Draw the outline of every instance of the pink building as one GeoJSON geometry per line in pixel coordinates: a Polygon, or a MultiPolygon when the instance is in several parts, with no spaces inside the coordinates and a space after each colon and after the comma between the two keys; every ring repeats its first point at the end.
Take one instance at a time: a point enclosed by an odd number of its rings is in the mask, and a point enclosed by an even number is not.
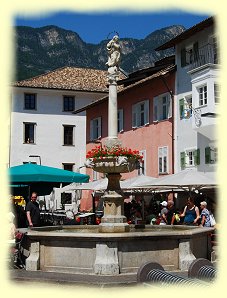
{"type": "MultiPolygon", "coordinates": [[[[142,70],[132,74],[126,79],[119,81],[118,102],[118,137],[122,142],[123,147],[139,150],[144,157],[140,170],[136,170],[130,173],[122,174],[122,178],[124,179],[142,174],[155,177],[173,173],[174,171],[173,167],[174,163],[173,148],[173,102],[175,91],[175,67],[173,59],[165,59],[161,62],[157,62],[154,67],[142,70]]],[[[87,121],[86,132],[86,148],[87,152],[96,146],[100,146],[100,144],[108,135],[108,95],[92,103],[81,109],[76,111],[76,113],[86,110],[87,121]]],[[[100,173],[95,172],[87,168],[87,175],[88,173],[93,181],[102,177],[100,173]]]]}

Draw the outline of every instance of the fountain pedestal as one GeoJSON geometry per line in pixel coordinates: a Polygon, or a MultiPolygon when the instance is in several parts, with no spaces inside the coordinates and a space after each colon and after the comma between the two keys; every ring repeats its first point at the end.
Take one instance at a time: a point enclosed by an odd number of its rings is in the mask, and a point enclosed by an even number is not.
{"type": "Polygon", "coordinates": [[[107,175],[108,181],[108,185],[106,190],[102,198],[104,202],[104,215],[101,220],[101,222],[99,226],[99,231],[102,232],[124,232],[129,231],[129,225],[126,218],[123,214],[124,214],[124,197],[120,188],[120,181],[121,175],[118,173],[108,173],[107,175]]]}
{"type": "Polygon", "coordinates": [[[101,220],[99,227],[99,232],[110,232],[108,233],[117,232],[129,232],[129,225],[125,216],[124,215],[124,196],[122,191],[120,187],[120,183],[121,173],[130,172],[137,168],[138,162],[136,159],[123,156],[116,157],[96,158],[95,161],[93,159],[92,166],[93,170],[99,172],[106,173],[108,180],[108,184],[106,189],[102,198],[104,202],[104,215],[101,220]]]}

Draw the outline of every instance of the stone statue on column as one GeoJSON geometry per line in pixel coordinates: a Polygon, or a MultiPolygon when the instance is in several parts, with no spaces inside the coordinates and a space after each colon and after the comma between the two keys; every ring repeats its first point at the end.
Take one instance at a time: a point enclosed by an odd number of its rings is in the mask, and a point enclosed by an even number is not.
{"type": "Polygon", "coordinates": [[[119,70],[119,66],[121,54],[121,47],[119,41],[119,36],[117,35],[115,35],[108,43],[106,47],[108,54],[108,60],[106,64],[108,67],[108,72],[111,73],[115,72],[119,70]]]}
{"type": "Polygon", "coordinates": [[[108,53],[108,60],[106,64],[108,67],[108,73],[107,77],[108,79],[109,93],[108,114],[108,137],[105,142],[105,145],[108,147],[118,146],[121,145],[121,141],[118,138],[117,123],[117,82],[120,72],[119,73],[119,68],[121,53],[121,47],[119,41],[119,36],[115,35],[107,44],[106,48],[108,53]]]}

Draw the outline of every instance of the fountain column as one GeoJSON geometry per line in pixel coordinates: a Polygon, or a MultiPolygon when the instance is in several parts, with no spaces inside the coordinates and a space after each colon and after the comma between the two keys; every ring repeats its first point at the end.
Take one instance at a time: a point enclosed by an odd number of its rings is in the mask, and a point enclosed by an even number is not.
{"type": "Polygon", "coordinates": [[[117,80],[119,76],[119,72],[116,66],[108,68],[108,85],[109,91],[108,112],[108,137],[106,141],[105,140],[105,144],[107,147],[111,147],[117,145],[121,145],[121,141],[117,138],[118,133],[117,128],[118,128],[117,113],[117,80]]]}
{"type": "MultiPolygon", "coordinates": [[[[89,161],[88,162],[87,166],[92,167],[94,171],[105,173],[108,179],[108,185],[102,197],[104,202],[104,213],[99,226],[99,232],[125,232],[129,231],[129,225],[125,216],[124,215],[124,196],[120,186],[120,180],[121,176],[120,173],[130,172],[137,168],[138,164],[136,159],[132,157],[111,155],[106,157],[95,158],[89,161]]],[[[120,48],[119,38],[116,34],[111,41],[107,45],[107,49],[109,56],[107,64],[108,66],[108,75],[107,77],[108,81],[109,93],[108,116],[108,136],[104,143],[110,152],[121,147],[121,142],[118,138],[118,133],[117,129],[118,125],[117,112],[117,80],[119,76],[120,48]]]]}
{"type": "MultiPolygon", "coordinates": [[[[106,170],[108,181],[108,185],[103,197],[104,201],[104,215],[101,220],[100,229],[101,232],[122,232],[129,231],[129,226],[126,219],[124,215],[124,198],[123,193],[120,188],[120,177],[121,179],[120,170],[117,169],[110,172],[106,170]]],[[[120,53],[121,49],[118,40],[120,39],[116,34],[111,41],[107,45],[107,49],[109,56],[107,64],[108,66],[108,85],[109,91],[108,114],[108,137],[105,142],[105,145],[109,148],[116,146],[121,146],[121,142],[118,138],[117,133],[118,135],[117,127],[118,129],[117,110],[117,80],[119,76],[119,71],[120,53]]]]}

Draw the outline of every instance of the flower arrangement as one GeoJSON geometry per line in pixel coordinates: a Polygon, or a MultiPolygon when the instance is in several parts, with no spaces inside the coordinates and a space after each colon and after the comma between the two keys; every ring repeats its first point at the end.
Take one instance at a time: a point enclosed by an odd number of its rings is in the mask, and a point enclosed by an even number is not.
{"type": "Polygon", "coordinates": [[[136,160],[142,160],[143,158],[143,156],[141,156],[138,150],[134,150],[122,147],[117,145],[117,146],[110,147],[102,146],[97,146],[91,150],[87,152],[86,158],[89,159],[102,159],[108,157],[116,157],[123,156],[128,158],[132,158],[136,160]]]}

